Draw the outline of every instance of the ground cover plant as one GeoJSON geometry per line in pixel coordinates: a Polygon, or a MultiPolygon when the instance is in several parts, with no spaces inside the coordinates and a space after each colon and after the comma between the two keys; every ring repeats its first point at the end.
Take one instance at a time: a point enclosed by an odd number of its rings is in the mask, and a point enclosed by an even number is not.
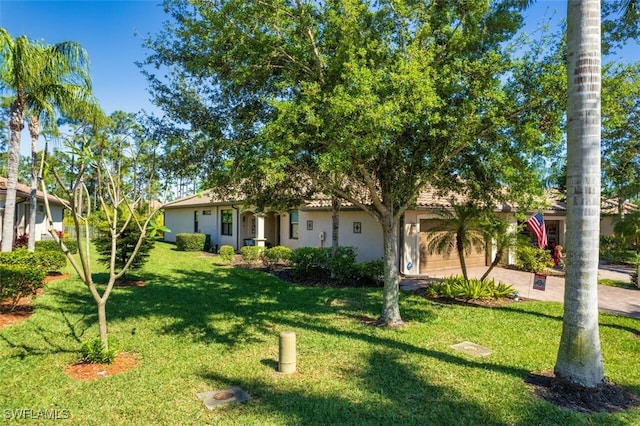
{"type": "MultiPolygon", "coordinates": [[[[542,374],[553,369],[562,325],[562,307],[558,303],[520,302],[499,308],[441,304],[412,293],[402,293],[400,302],[408,326],[396,330],[372,326],[379,313],[382,293],[380,288],[307,287],[283,282],[265,272],[222,265],[218,257],[174,250],[175,246],[159,242],[139,274],[147,284],[143,287],[115,287],[110,299],[110,340],[119,353],[132,353],[141,362],[128,372],[81,382],[66,375],[65,368],[79,358],[83,341],[99,334],[89,295],[78,278],[48,282],[42,295],[34,299],[35,313],[29,320],[0,329],[0,407],[6,410],[57,410],[69,415],[66,424],[82,425],[101,424],[238,424],[257,425],[382,424],[517,425],[532,424],[623,425],[640,423],[640,408],[610,413],[581,413],[557,407],[537,397],[525,380],[532,373],[542,374]],[[207,411],[196,393],[238,385],[253,397],[248,403],[207,411]],[[288,329],[297,333],[297,373],[286,376],[277,374],[278,334],[288,329]],[[477,358],[449,347],[468,340],[491,349],[491,355],[477,358]]],[[[601,314],[600,327],[608,380],[640,394],[640,370],[636,366],[640,345],[640,323],[638,319],[601,314]]]]}

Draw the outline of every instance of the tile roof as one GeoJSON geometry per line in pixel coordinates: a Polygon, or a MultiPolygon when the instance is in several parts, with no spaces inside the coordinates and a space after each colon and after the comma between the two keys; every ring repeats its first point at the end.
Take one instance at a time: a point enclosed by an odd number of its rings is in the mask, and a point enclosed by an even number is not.
{"type": "MultiPolygon", "coordinates": [[[[30,187],[26,185],[18,183],[16,187],[16,196],[23,198],[29,198],[31,191],[30,187]]],[[[0,193],[6,193],[8,180],[4,177],[0,177],[0,193]]],[[[48,195],[49,201],[56,204],[61,205],[63,204],[57,197],[52,195],[48,195]]],[[[38,189],[37,194],[38,199],[44,199],[44,193],[38,189]]]]}

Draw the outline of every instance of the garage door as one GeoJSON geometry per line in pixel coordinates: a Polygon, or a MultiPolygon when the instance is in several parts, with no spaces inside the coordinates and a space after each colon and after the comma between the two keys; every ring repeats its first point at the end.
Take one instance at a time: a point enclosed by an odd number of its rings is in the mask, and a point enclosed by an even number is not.
{"type": "MultiPolygon", "coordinates": [[[[434,227],[434,221],[424,220],[420,220],[420,273],[423,274],[430,271],[453,268],[459,268],[460,264],[455,246],[449,255],[445,254],[436,254],[438,253],[429,254],[428,245],[433,237],[426,232],[434,227]]],[[[486,251],[484,247],[473,247],[471,253],[465,256],[465,261],[467,266],[486,266],[486,251]]]]}

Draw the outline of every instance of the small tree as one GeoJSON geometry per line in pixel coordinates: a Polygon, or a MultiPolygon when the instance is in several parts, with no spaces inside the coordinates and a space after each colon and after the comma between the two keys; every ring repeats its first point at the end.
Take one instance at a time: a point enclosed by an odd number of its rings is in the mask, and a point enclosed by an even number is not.
{"type": "Polygon", "coordinates": [[[487,247],[494,246],[496,250],[495,255],[489,267],[480,279],[482,282],[486,279],[490,273],[498,264],[509,250],[517,248],[519,234],[517,229],[511,229],[511,223],[496,216],[487,215],[485,219],[481,222],[480,227],[485,239],[485,243],[487,247]]]}
{"type": "Polygon", "coordinates": [[[436,212],[437,218],[435,221],[436,225],[428,231],[432,239],[428,245],[428,250],[429,254],[438,253],[450,254],[455,247],[458,256],[464,279],[468,281],[468,277],[465,260],[465,255],[470,254],[473,246],[480,252],[485,243],[481,230],[481,226],[484,216],[483,210],[472,204],[458,205],[452,203],[452,209],[442,208],[436,212]]]}
{"type": "Polygon", "coordinates": [[[100,338],[105,351],[109,352],[106,310],[106,304],[114,285],[134,263],[147,237],[151,239],[159,228],[151,223],[160,206],[148,215],[136,214],[135,207],[141,205],[141,198],[126,190],[121,178],[122,174],[122,162],[109,162],[104,150],[100,149],[102,141],[96,130],[102,117],[100,113],[95,113],[93,127],[81,133],[74,139],[78,145],[68,143],[68,147],[78,160],[78,173],[71,185],[66,185],[56,169],[51,169],[41,182],[50,234],[59,245],[91,294],[97,306],[100,338]],[[104,216],[106,224],[105,234],[111,249],[104,254],[108,259],[109,279],[101,295],[93,281],[90,259],[89,222],[97,208],[104,216]],[[61,200],[73,220],[78,248],[78,260],[72,255],[53,227],[52,216],[48,200],[46,179],[52,177],[63,190],[68,201],[61,200]],[[129,241],[128,254],[120,256],[119,245],[123,243],[123,236],[133,226],[138,236],[129,241]],[[91,170],[98,179],[94,190],[95,194],[91,194],[85,184],[84,178],[91,170]],[[98,200],[98,206],[92,206],[92,199],[98,200]]]}
{"type": "MultiPolygon", "coordinates": [[[[117,269],[123,269],[132,255],[141,236],[141,231],[135,221],[131,221],[125,226],[125,212],[120,212],[117,226],[120,230],[120,234],[116,242],[116,248],[115,265],[117,269]]],[[[99,235],[93,240],[100,256],[99,260],[108,266],[111,260],[112,246],[112,240],[108,221],[102,221],[98,227],[99,235]]],[[[148,259],[150,250],[154,247],[154,239],[147,236],[142,238],[142,243],[139,247],[137,254],[133,259],[129,267],[130,271],[139,269],[145,264],[148,259]]],[[[122,275],[122,279],[126,279],[126,273],[122,275]]],[[[138,217],[138,221],[145,219],[142,217],[138,217]]]]}

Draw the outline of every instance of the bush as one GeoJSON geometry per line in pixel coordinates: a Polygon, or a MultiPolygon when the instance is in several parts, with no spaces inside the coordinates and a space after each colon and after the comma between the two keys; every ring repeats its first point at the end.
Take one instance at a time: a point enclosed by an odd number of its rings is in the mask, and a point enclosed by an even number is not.
{"type": "MultiPolygon", "coordinates": [[[[125,220],[122,214],[118,222],[118,227],[120,234],[116,241],[115,266],[117,269],[122,270],[132,256],[141,234],[141,230],[135,220],[131,219],[124,230],[122,228],[125,220]]],[[[105,220],[98,225],[99,235],[93,240],[99,255],[99,261],[109,267],[111,259],[112,249],[112,237],[110,232],[108,223],[105,220]]],[[[146,236],[143,240],[136,255],[129,267],[130,271],[139,269],[145,264],[148,259],[150,250],[154,247],[155,240],[146,236]]]]}
{"type": "Polygon", "coordinates": [[[327,255],[331,253],[324,248],[305,247],[301,247],[292,251],[290,260],[293,267],[293,273],[297,278],[306,279],[313,277],[323,277],[328,276],[327,255]]]}
{"type": "Polygon", "coordinates": [[[9,301],[9,311],[13,310],[21,297],[35,294],[37,289],[42,287],[45,274],[42,269],[32,265],[22,264],[4,264],[0,263],[0,302],[9,301]]]}
{"type": "Polygon", "coordinates": [[[455,299],[460,298],[468,300],[478,300],[490,298],[498,299],[505,297],[512,297],[516,292],[514,288],[502,282],[496,284],[495,280],[482,281],[474,278],[467,280],[462,276],[453,276],[444,278],[438,283],[432,283],[427,288],[427,294],[433,297],[437,296],[455,299]]]}
{"type": "Polygon", "coordinates": [[[353,247],[343,247],[341,246],[337,248],[335,258],[332,254],[330,248],[325,249],[326,266],[333,278],[339,281],[345,281],[356,277],[358,268],[356,266],[356,249],[353,247]]]}
{"type": "MultiPolygon", "coordinates": [[[[57,242],[53,240],[44,240],[40,241],[35,241],[35,248],[36,252],[41,251],[61,251],[61,249],[57,242]]],[[[77,254],[77,241],[73,239],[62,239],[65,245],[71,254],[77,254]]]]}
{"type": "Polygon", "coordinates": [[[252,264],[257,263],[260,259],[261,252],[265,249],[264,247],[254,246],[243,246],[240,250],[243,260],[246,263],[252,264]]]}
{"type": "Polygon", "coordinates": [[[36,259],[40,267],[42,267],[45,272],[58,272],[66,266],[67,262],[67,256],[62,252],[58,250],[54,251],[44,251],[36,252],[36,259]]]}
{"type": "Polygon", "coordinates": [[[262,261],[265,266],[269,268],[272,268],[278,265],[287,265],[291,259],[292,251],[290,248],[282,246],[275,246],[267,249],[262,252],[262,261]]]}
{"type": "Polygon", "coordinates": [[[535,273],[544,271],[546,268],[550,268],[554,266],[553,259],[548,250],[541,249],[527,245],[518,246],[517,253],[517,257],[516,266],[521,270],[535,273]]]}
{"type": "Polygon", "coordinates": [[[354,265],[354,278],[360,281],[369,282],[373,282],[382,285],[384,277],[384,260],[373,260],[375,261],[370,261],[358,263],[354,265]]]}
{"type": "Polygon", "coordinates": [[[201,251],[205,249],[206,235],[201,233],[177,233],[176,236],[176,242],[177,250],[190,252],[193,251],[201,251]]]}
{"type": "Polygon", "coordinates": [[[41,269],[43,273],[54,271],[58,271],[66,266],[67,260],[65,255],[60,251],[42,251],[30,252],[26,249],[17,249],[11,252],[0,253],[0,264],[9,265],[18,265],[41,269]]]}
{"type": "Polygon", "coordinates": [[[82,343],[81,351],[81,361],[89,363],[102,363],[106,364],[111,363],[115,358],[117,352],[113,349],[106,350],[100,338],[98,337],[92,339],[86,340],[82,343]]]}
{"type": "Polygon", "coordinates": [[[229,245],[224,245],[222,246],[221,246],[219,251],[219,255],[223,262],[228,264],[232,262],[234,262],[233,261],[235,257],[235,251],[233,247],[229,245]]]}

